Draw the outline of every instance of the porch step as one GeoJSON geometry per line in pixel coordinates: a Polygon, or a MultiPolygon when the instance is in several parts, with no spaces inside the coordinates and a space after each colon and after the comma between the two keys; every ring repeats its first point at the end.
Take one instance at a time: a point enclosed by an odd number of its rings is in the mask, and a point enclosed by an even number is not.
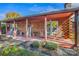
{"type": "Polygon", "coordinates": [[[67,48],[72,48],[73,44],[67,44],[63,43],[58,45],[62,46],[60,47],[67,48]]]}
{"type": "Polygon", "coordinates": [[[70,48],[75,44],[68,43],[64,41],[55,41],[58,42],[59,46],[62,47],[66,48],[70,48]]]}
{"type": "Polygon", "coordinates": [[[50,41],[54,41],[58,43],[59,45],[60,46],[66,48],[71,48],[74,44],[69,41],[65,41],[67,40],[63,38],[59,38],[55,37],[55,39],[53,38],[49,38],[50,41]]]}

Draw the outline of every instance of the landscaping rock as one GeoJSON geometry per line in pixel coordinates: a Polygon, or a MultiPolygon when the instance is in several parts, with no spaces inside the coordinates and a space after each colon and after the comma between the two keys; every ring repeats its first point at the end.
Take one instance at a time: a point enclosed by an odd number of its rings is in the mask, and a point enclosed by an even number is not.
{"type": "Polygon", "coordinates": [[[61,48],[61,50],[69,56],[76,56],[77,54],[77,52],[75,50],[67,48],[61,48]]]}
{"type": "Polygon", "coordinates": [[[53,51],[50,51],[51,56],[58,56],[58,55],[56,50],[51,50],[53,51]]]}
{"type": "Polygon", "coordinates": [[[23,42],[18,45],[21,46],[25,48],[31,47],[30,46],[31,42],[29,41],[25,41],[27,42],[23,42]]]}
{"type": "Polygon", "coordinates": [[[49,51],[42,51],[40,52],[48,56],[52,56],[51,55],[49,51]]]}
{"type": "Polygon", "coordinates": [[[66,56],[69,55],[62,50],[63,49],[58,49],[57,52],[58,55],[61,56],[66,56]]]}

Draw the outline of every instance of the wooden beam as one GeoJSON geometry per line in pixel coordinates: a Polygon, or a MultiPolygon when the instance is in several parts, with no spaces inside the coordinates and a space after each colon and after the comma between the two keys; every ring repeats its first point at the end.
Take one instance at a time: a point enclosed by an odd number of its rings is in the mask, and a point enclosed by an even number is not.
{"type": "Polygon", "coordinates": [[[78,41],[78,28],[77,30],[78,26],[78,11],[75,11],[75,45],[73,46],[77,47],[78,41]]]}
{"type": "Polygon", "coordinates": [[[16,39],[17,33],[16,28],[16,24],[14,19],[14,32],[13,33],[14,39],[16,39]]]}
{"type": "Polygon", "coordinates": [[[45,30],[45,40],[47,40],[47,18],[45,16],[45,26],[44,24],[45,30]]]}
{"type": "Polygon", "coordinates": [[[16,24],[14,20],[14,31],[16,28],[16,24]]]}
{"type": "Polygon", "coordinates": [[[26,19],[26,38],[28,38],[28,19],[26,19]]]}
{"type": "Polygon", "coordinates": [[[7,34],[7,26],[8,24],[6,22],[6,36],[7,34]]]}

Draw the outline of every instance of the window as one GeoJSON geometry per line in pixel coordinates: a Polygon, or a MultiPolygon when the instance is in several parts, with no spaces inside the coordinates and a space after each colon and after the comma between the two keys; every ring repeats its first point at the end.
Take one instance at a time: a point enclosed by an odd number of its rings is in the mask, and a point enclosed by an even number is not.
{"type": "Polygon", "coordinates": [[[48,35],[50,35],[57,29],[58,25],[58,21],[48,21],[47,25],[47,29],[48,35]]]}

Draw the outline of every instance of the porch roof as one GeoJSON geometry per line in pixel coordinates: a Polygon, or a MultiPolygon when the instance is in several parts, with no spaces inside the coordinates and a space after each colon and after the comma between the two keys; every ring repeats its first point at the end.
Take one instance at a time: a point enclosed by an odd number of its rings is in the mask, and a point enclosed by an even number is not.
{"type": "Polygon", "coordinates": [[[57,19],[61,18],[59,19],[69,17],[74,11],[78,11],[79,10],[78,6],[77,8],[67,9],[62,10],[58,11],[50,11],[52,12],[38,14],[29,16],[21,17],[14,19],[2,20],[4,22],[11,22],[15,20],[16,21],[24,20],[28,18],[28,19],[32,19],[35,18],[33,19],[38,18],[39,19],[41,17],[46,17],[55,19],[59,18],[57,19]]]}

